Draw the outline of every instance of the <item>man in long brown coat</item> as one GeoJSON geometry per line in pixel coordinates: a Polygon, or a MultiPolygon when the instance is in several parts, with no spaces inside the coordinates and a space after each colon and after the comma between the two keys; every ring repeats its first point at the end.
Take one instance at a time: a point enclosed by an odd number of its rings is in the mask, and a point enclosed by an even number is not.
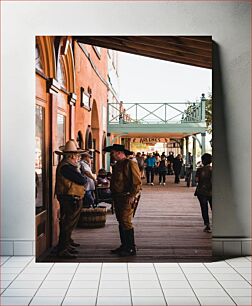
{"type": "Polygon", "coordinates": [[[112,146],[106,147],[103,151],[109,152],[116,162],[113,168],[110,187],[114,203],[116,217],[119,224],[119,229],[121,244],[121,246],[110,252],[117,254],[122,257],[136,255],[136,250],[134,236],[134,228],[132,223],[132,219],[136,208],[137,201],[139,200],[141,187],[141,176],[137,162],[127,159],[126,155],[130,155],[130,151],[126,150],[123,145],[115,144],[112,146]]]}

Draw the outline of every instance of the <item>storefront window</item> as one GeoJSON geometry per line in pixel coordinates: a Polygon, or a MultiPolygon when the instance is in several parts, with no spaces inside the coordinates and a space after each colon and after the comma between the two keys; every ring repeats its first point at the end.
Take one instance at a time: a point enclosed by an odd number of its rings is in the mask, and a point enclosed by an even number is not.
{"type": "Polygon", "coordinates": [[[65,116],[61,114],[57,114],[57,149],[61,146],[65,145],[66,139],[65,131],[66,121],[65,116]]]}
{"type": "Polygon", "coordinates": [[[93,157],[91,161],[91,168],[93,173],[96,173],[96,149],[95,151],[96,147],[96,141],[97,140],[93,139],[93,146],[92,157],[93,157]]]}
{"type": "Polygon", "coordinates": [[[59,58],[57,72],[57,79],[61,86],[66,89],[66,74],[64,65],[63,60],[61,55],[59,58]]]}
{"type": "Polygon", "coordinates": [[[36,44],[35,55],[36,65],[36,69],[37,69],[42,72],[43,72],[44,68],[43,67],[42,59],[41,58],[40,49],[38,44],[36,44]]]}
{"type": "MultiPolygon", "coordinates": [[[[102,151],[102,168],[104,168],[105,170],[106,166],[106,152],[102,151]]],[[[106,146],[107,142],[106,136],[105,135],[107,134],[103,135],[103,150],[106,146]]]]}
{"type": "Polygon", "coordinates": [[[36,210],[36,214],[40,212],[44,209],[44,175],[43,171],[44,159],[44,146],[45,130],[45,126],[44,128],[45,123],[44,116],[45,118],[44,108],[40,106],[36,105],[36,132],[35,139],[36,143],[35,154],[35,184],[36,210]]]}

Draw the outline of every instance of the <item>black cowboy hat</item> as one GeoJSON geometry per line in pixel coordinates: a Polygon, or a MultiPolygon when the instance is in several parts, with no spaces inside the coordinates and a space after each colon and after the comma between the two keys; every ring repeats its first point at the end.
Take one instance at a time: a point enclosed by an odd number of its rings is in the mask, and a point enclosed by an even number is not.
{"type": "Polygon", "coordinates": [[[114,144],[111,146],[106,147],[102,150],[105,152],[111,152],[112,150],[117,151],[124,152],[126,156],[127,155],[131,155],[134,153],[130,151],[126,149],[125,149],[124,145],[118,144],[114,144]]]}

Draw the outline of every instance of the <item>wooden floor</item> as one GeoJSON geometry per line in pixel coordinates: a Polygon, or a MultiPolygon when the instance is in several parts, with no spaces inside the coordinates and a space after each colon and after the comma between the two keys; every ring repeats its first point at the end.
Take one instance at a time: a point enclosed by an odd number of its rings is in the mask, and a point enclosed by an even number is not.
{"type": "MultiPolygon", "coordinates": [[[[79,255],[75,262],[201,262],[212,261],[211,234],[203,232],[204,228],[198,201],[194,194],[194,187],[187,187],[183,179],[179,184],[173,184],[174,176],[167,176],[167,181],[166,186],[159,186],[156,181],[155,186],[148,186],[144,180],[142,194],[134,220],[135,234],[135,238],[138,251],[137,256],[124,258],[119,257],[110,253],[110,250],[120,245],[118,227],[114,214],[113,216],[108,209],[106,224],[104,228],[88,229],[78,228],[74,231],[73,236],[74,240],[80,243],[79,255]]],[[[45,261],[63,261],[51,254],[41,260],[45,261]]]]}

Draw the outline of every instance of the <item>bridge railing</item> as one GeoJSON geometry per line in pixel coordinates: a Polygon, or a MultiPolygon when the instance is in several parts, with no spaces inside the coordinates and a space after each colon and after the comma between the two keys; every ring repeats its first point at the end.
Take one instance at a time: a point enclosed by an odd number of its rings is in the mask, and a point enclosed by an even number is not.
{"type": "Polygon", "coordinates": [[[124,124],[128,123],[143,124],[167,124],[190,123],[194,123],[201,122],[205,121],[205,107],[204,100],[200,102],[190,103],[189,102],[177,103],[125,103],[121,104],[115,103],[108,103],[108,124],[124,124]]]}

